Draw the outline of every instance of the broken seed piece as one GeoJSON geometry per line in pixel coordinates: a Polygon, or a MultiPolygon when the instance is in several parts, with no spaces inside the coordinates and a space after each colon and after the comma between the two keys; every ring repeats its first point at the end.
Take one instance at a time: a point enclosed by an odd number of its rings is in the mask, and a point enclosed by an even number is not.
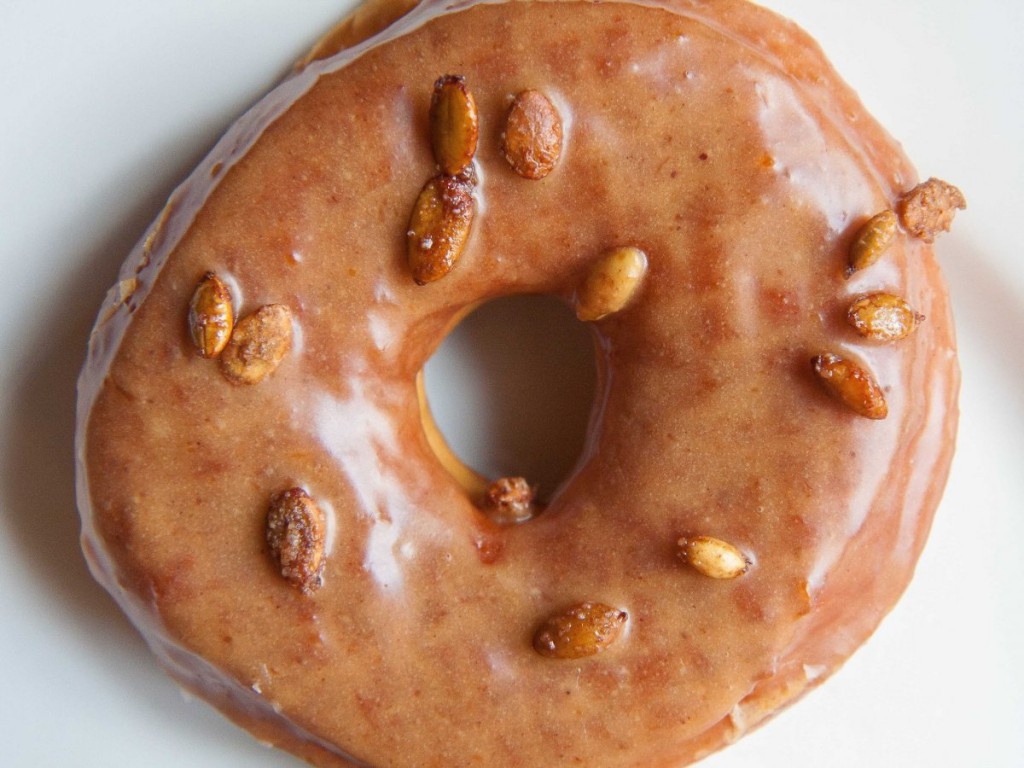
{"type": "Polygon", "coordinates": [[[320,587],[324,560],[325,534],[326,526],[323,514],[304,489],[292,488],[278,494],[272,499],[266,520],[266,539],[271,555],[279,567],[282,576],[306,594],[310,594],[320,587]]]}
{"type": "Polygon", "coordinates": [[[873,420],[885,419],[888,414],[888,408],[882,391],[871,375],[863,368],[855,363],[832,353],[815,356],[811,361],[813,369],[829,393],[860,415],[873,420]]]}
{"type": "Polygon", "coordinates": [[[898,208],[902,224],[910,234],[928,243],[933,242],[937,233],[949,230],[957,210],[966,209],[966,201],[959,188],[933,177],[905,194],[899,203],[898,208]]]}
{"type": "Polygon", "coordinates": [[[472,162],[477,147],[479,128],[478,114],[473,96],[466,86],[464,77],[456,75],[445,75],[437,80],[434,86],[429,113],[431,140],[435,159],[443,173],[452,176],[460,175],[472,162]]]}
{"type": "Polygon", "coordinates": [[[531,180],[538,180],[548,175],[555,167],[561,154],[563,139],[562,120],[552,102],[543,94],[535,90],[526,90],[516,96],[508,112],[505,129],[502,135],[502,152],[507,162],[518,175],[531,180]]]}
{"type": "Polygon", "coordinates": [[[585,601],[549,618],[537,630],[533,639],[533,647],[542,656],[561,659],[578,659],[597,654],[605,650],[619,638],[628,618],[627,612],[600,603],[585,601]]]}
{"type": "Polygon", "coordinates": [[[228,343],[234,326],[234,318],[231,293],[226,284],[214,272],[208,271],[196,286],[189,305],[188,320],[189,336],[198,353],[205,358],[213,358],[220,354],[228,343]]]}
{"type": "Polygon", "coordinates": [[[577,292],[576,301],[576,315],[582,321],[596,321],[621,310],[628,304],[637,291],[648,267],[647,255],[636,247],[620,247],[609,252],[591,266],[590,270],[577,292]]]}
{"type": "Polygon", "coordinates": [[[482,499],[481,508],[490,519],[501,525],[511,525],[524,522],[535,515],[536,507],[534,503],[535,491],[523,477],[506,477],[496,481],[487,488],[482,499]]]}
{"type": "Polygon", "coordinates": [[[919,323],[925,319],[923,315],[919,314],[903,299],[891,294],[880,292],[867,295],[853,302],[847,311],[847,321],[861,335],[878,341],[891,342],[905,338],[915,331],[919,323]]]}
{"type": "Polygon", "coordinates": [[[277,368],[291,347],[292,331],[292,319],[290,310],[285,305],[264,305],[238,322],[229,342],[221,356],[222,373],[233,383],[250,385],[260,382],[277,368]]]}
{"type": "Polygon", "coordinates": [[[875,215],[864,224],[858,232],[850,250],[847,272],[848,277],[857,271],[867,268],[876,262],[890,245],[895,237],[897,230],[897,218],[894,212],[889,209],[875,215]]]}
{"type": "Polygon", "coordinates": [[[750,560],[736,547],[723,540],[708,536],[699,536],[691,538],[682,538],[678,540],[679,557],[700,573],[711,578],[727,580],[736,578],[746,573],[750,566],[750,560]]]}
{"type": "Polygon", "coordinates": [[[474,214],[474,206],[471,183],[450,176],[440,175],[428,181],[415,202],[407,233],[407,250],[409,266],[416,284],[423,285],[439,279],[450,272],[458,260],[468,237],[474,214]]]}

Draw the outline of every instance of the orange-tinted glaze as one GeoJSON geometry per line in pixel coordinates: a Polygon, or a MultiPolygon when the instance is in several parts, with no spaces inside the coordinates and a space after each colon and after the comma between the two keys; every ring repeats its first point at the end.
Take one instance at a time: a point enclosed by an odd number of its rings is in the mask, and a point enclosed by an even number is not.
{"type": "Polygon", "coordinates": [[[79,490],[85,548],[94,572],[136,622],[171,673],[259,736],[322,766],[679,766],[719,748],[828,675],[868,636],[908,582],[945,480],[953,444],[958,378],[947,295],[929,246],[901,235],[879,263],[846,279],[847,251],[859,225],[916,183],[915,171],[799,30],[758,7],[731,1],[651,6],[563,2],[478,5],[446,14],[428,4],[397,24],[400,33],[307,66],[243,118],[171,200],[167,211],[124,268],[124,282],[101,313],[80,385],[79,490]],[[595,324],[603,382],[588,448],[577,471],[540,516],[502,529],[488,522],[431,451],[421,423],[415,376],[463,308],[503,294],[550,293],[569,299],[590,263],[619,244],[640,247],[650,262],[642,287],[626,309],[595,324]],[[462,260],[448,276],[423,288],[412,283],[405,260],[405,234],[412,203],[434,170],[427,120],[432,83],[445,73],[464,74],[480,111],[477,216],[462,260]],[[190,347],[185,320],[195,283],[210,269],[229,281],[240,317],[265,304],[287,304],[296,324],[292,350],[272,376],[251,387],[235,386],[190,347]],[[295,485],[307,490],[328,518],[323,587],[307,596],[281,578],[266,550],[263,525],[271,496],[295,485]],[[517,177],[500,154],[501,123],[511,96],[529,87],[547,94],[565,120],[563,155],[542,182],[517,177]],[[626,611],[625,633],[601,654],[577,660],[543,658],[530,645],[543,619],[586,600],[626,611]],[[861,362],[882,384],[890,413],[882,422],[861,418],[827,395],[811,372],[810,357],[830,350],[861,362]],[[889,345],[864,340],[843,319],[853,297],[882,290],[901,296],[928,318],[911,338],[889,345]],[[675,556],[680,536],[716,536],[741,548],[754,565],[730,582],[705,578],[675,556]]]}

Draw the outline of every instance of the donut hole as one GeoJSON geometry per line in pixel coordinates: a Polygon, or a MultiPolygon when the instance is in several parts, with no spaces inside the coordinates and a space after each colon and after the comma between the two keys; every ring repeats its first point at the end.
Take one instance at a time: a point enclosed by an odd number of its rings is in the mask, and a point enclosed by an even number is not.
{"type": "MultiPolygon", "coordinates": [[[[489,482],[502,477],[521,476],[537,489],[539,501],[549,501],[561,484],[572,474],[583,453],[597,386],[597,363],[593,333],[564,302],[550,296],[514,296],[492,300],[475,309],[453,329],[424,367],[426,402],[435,424],[457,459],[489,482]]],[[[435,448],[441,460],[464,486],[464,474],[435,448]]]]}

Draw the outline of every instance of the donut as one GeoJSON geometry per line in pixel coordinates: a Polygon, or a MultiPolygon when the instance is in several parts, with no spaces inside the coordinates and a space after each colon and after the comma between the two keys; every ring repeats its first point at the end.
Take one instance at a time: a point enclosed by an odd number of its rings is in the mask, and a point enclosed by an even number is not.
{"type": "Polygon", "coordinates": [[[371,6],[332,32],[288,78],[237,122],[182,185],[130,256],[97,319],[79,386],[78,489],[84,549],[93,573],[133,621],[170,675],[257,737],[318,766],[683,766],[729,744],[826,679],[869,636],[906,587],[928,532],[954,450],[959,376],[948,296],[930,243],[965,203],[958,189],[936,178],[921,182],[900,148],[867,113],[811,40],[791,23],[741,0],[640,2],[513,2],[371,6]],[[447,449],[422,397],[422,367],[453,326],[473,308],[501,296],[559,296],[593,332],[599,383],[586,448],[571,476],[557,489],[536,488],[530,477],[479,477],[447,449]]]}

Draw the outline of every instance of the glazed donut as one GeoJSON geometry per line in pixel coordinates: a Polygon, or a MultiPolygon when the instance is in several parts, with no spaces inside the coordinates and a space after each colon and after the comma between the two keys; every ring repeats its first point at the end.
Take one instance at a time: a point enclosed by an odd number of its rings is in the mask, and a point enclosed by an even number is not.
{"type": "Polygon", "coordinates": [[[297,71],[238,122],[180,188],[129,259],[97,322],[80,384],[77,454],[83,545],[94,574],[130,616],[170,674],[257,736],[320,766],[682,766],[724,746],[829,676],[871,633],[907,585],[944,485],[955,437],[958,373],[947,293],[929,244],[964,202],[956,188],[934,179],[919,184],[911,164],[797,27],[745,1],[533,2],[422,4],[364,43],[355,42],[395,16],[339,28],[297,71]],[[420,371],[455,322],[484,301],[523,293],[564,298],[593,332],[601,375],[586,450],[572,476],[538,502],[530,477],[479,478],[447,451],[420,396],[420,371]]]}

